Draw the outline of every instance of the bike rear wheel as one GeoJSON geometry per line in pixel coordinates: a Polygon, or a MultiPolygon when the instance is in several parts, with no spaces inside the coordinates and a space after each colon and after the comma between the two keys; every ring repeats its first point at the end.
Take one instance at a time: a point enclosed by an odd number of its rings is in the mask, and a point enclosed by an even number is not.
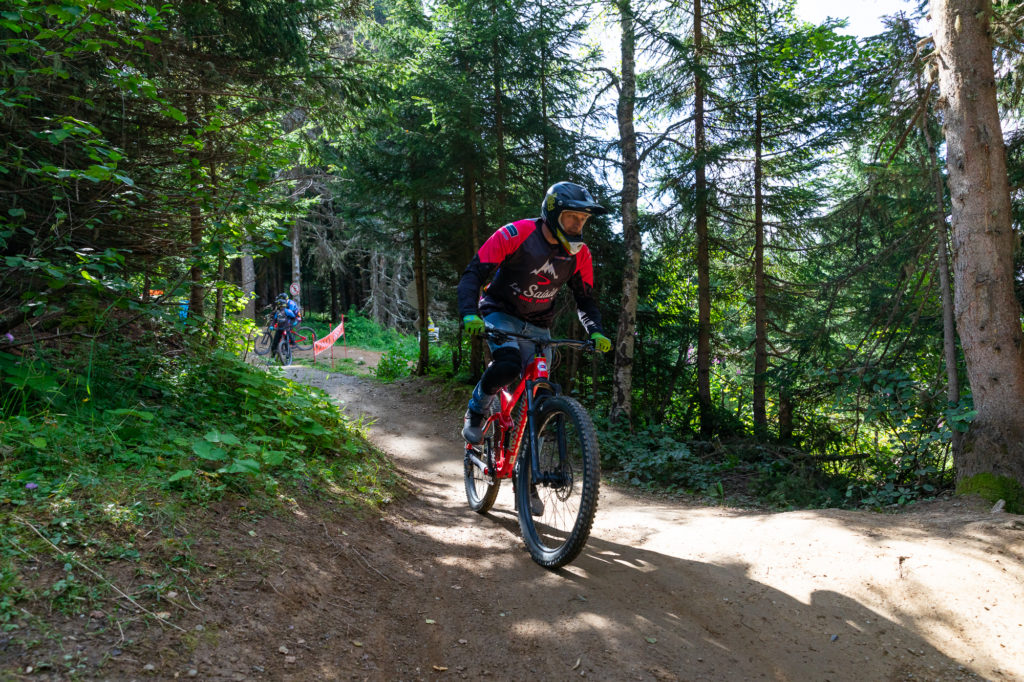
{"type": "Polygon", "coordinates": [[[273,335],[270,331],[263,330],[257,337],[254,344],[254,352],[258,355],[262,356],[270,353],[272,346],[272,339],[273,335]]]}
{"type": "Polygon", "coordinates": [[[490,432],[486,435],[481,449],[477,450],[467,448],[464,459],[464,475],[467,500],[471,509],[481,514],[488,512],[493,506],[499,490],[501,481],[494,474],[493,440],[494,436],[493,425],[490,432]],[[480,465],[481,463],[488,469],[486,473],[480,465]],[[474,457],[480,461],[474,461],[474,457]]]}
{"type": "Polygon", "coordinates": [[[280,364],[286,366],[291,364],[292,356],[292,350],[288,334],[282,334],[281,338],[278,344],[276,355],[280,364]]]}
{"type": "Polygon", "coordinates": [[[535,518],[531,513],[532,468],[528,458],[520,462],[516,492],[519,522],[525,543],[534,561],[544,567],[555,568],[565,565],[577,557],[588,539],[598,504],[600,471],[598,446],[595,429],[587,411],[575,400],[562,395],[545,399],[538,416],[537,441],[537,458],[540,477],[536,482],[536,491],[544,506],[543,513],[535,518]]]}
{"type": "Polygon", "coordinates": [[[311,351],[316,340],[316,335],[313,329],[307,326],[300,326],[291,331],[295,342],[296,348],[303,351],[311,351]]]}

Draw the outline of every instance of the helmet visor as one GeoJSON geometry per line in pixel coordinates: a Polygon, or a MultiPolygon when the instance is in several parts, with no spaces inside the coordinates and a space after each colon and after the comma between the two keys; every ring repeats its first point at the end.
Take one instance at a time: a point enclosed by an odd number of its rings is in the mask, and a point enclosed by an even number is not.
{"type": "Polygon", "coordinates": [[[604,207],[591,200],[585,199],[581,200],[569,199],[564,202],[564,210],[571,210],[583,212],[589,215],[596,215],[598,216],[607,214],[608,210],[604,207]]]}

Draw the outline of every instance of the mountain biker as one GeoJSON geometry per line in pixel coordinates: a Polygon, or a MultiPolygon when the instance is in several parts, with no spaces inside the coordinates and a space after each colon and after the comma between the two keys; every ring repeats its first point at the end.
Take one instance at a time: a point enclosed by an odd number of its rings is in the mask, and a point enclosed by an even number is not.
{"type": "MultiPolygon", "coordinates": [[[[563,284],[568,284],[576,303],[580,320],[599,352],[609,351],[612,343],[603,333],[600,314],[593,293],[594,276],[590,251],[582,239],[582,228],[589,217],[608,213],[581,185],[560,181],[548,189],[542,202],[540,218],[520,220],[503,226],[485,242],[462,274],[458,287],[458,305],[465,329],[471,334],[481,333],[487,328],[549,338],[556,294],[563,284]],[[489,278],[489,283],[477,301],[479,289],[489,278]]],[[[534,354],[535,343],[520,339],[512,339],[502,343],[488,342],[493,359],[473,391],[464,419],[463,436],[469,444],[482,442],[482,421],[494,397],[500,389],[517,379],[534,354]]]]}
{"type": "MultiPolygon", "coordinates": [[[[300,315],[300,309],[297,303],[290,298],[287,293],[281,293],[276,298],[274,304],[275,309],[274,313],[275,327],[275,331],[271,348],[276,349],[284,330],[290,330],[298,323],[300,315]]],[[[295,346],[294,339],[290,339],[291,345],[295,346]]]]}

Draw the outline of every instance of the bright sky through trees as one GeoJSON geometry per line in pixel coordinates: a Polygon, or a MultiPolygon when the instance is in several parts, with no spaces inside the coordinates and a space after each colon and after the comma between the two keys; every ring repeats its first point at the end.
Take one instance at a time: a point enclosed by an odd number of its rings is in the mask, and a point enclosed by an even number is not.
{"type": "Polygon", "coordinates": [[[800,18],[812,23],[821,23],[828,17],[848,19],[848,26],[840,32],[860,37],[871,36],[879,33],[884,29],[881,18],[903,11],[910,15],[915,10],[916,0],[798,0],[796,11],[800,18]]]}

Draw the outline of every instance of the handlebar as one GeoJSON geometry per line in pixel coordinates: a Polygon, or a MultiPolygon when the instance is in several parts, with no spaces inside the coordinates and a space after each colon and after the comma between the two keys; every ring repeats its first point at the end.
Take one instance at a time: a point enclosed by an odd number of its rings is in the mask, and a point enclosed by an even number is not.
{"type": "Polygon", "coordinates": [[[538,337],[519,333],[489,328],[484,330],[483,335],[500,344],[514,338],[526,340],[536,344],[538,353],[542,353],[546,347],[570,347],[586,351],[595,351],[595,345],[593,340],[563,339],[553,339],[538,337]]]}

